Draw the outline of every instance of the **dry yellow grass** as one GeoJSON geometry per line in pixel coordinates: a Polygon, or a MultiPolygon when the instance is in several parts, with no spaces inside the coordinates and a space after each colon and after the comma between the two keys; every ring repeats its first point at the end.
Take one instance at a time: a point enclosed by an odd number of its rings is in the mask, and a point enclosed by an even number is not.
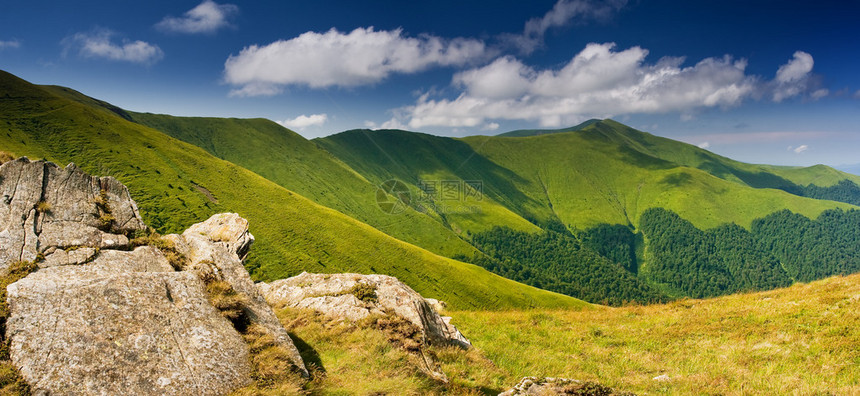
{"type": "Polygon", "coordinates": [[[860,394],[860,279],[859,275],[834,278],[767,292],[729,296],[707,300],[682,300],[670,304],[570,311],[453,312],[455,322],[480,350],[506,373],[510,383],[525,375],[566,377],[596,381],[620,390],[644,394],[860,394]]]}

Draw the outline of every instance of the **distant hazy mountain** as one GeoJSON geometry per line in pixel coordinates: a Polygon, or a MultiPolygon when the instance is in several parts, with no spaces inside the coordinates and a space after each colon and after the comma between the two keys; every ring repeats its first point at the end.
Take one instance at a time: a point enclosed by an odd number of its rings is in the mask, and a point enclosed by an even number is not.
{"type": "Polygon", "coordinates": [[[837,166],[836,168],[844,172],[850,173],[856,175],[860,175],[860,163],[857,163],[859,164],[837,166]]]}

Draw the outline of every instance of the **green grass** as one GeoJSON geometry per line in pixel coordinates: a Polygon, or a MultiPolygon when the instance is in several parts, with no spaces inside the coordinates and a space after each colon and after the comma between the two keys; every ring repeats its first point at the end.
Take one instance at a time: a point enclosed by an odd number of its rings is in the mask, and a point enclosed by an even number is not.
{"type": "MultiPolygon", "coordinates": [[[[824,210],[835,207],[850,208],[850,205],[805,198],[769,188],[755,188],[742,181],[735,173],[751,178],[740,170],[725,165],[718,171],[715,165],[696,164],[690,158],[708,153],[696,147],[639,132],[610,120],[594,123],[576,132],[550,134],[523,138],[471,137],[462,139],[481,155],[522,177],[515,182],[517,189],[540,203],[545,209],[536,209],[534,216],[542,219],[556,216],[570,226],[585,229],[604,223],[637,225],[639,216],[650,207],[662,207],[674,211],[701,229],[711,228],[724,223],[735,223],[748,228],[753,220],[782,209],[786,209],[814,218],[824,210]]],[[[775,179],[776,175],[764,176],[758,175],[760,179],[775,179]]]]}
{"type": "Polygon", "coordinates": [[[767,292],[734,295],[707,300],[680,300],[671,304],[578,311],[451,312],[457,325],[479,350],[502,370],[510,384],[522,376],[549,376],[593,380],[616,389],[645,394],[860,394],[860,274],[828,279],[767,292]],[[653,380],[660,375],[668,375],[669,381],[653,380]]]}
{"type": "Polygon", "coordinates": [[[400,180],[409,186],[414,199],[420,198],[419,179],[434,184],[438,195],[434,200],[436,211],[431,203],[424,203],[428,215],[448,225],[452,230],[465,237],[470,233],[486,231],[497,225],[504,225],[521,231],[536,232],[540,229],[524,218],[524,205],[534,202],[520,192],[514,183],[520,176],[480,156],[468,145],[454,139],[398,130],[352,130],[314,141],[337,157],[367,179],[377,184],[390,179],[400,180]],[[452,181],[458,192],[453,196],[443,195],[443,182],[452,181]],[[466,181],[479,181],[481,185],[480,194],[469,188],[470,194],[466,194],[466,181]]]}
{"type": "Polygon", "coordinates": [[[313,142],[269,120],[253,119],[182,117],[127,112],[131,120],[158,130],[183,141],[201,147],[216,157],[229,161],[252,171],[321,205],[335,209],[401,240],[421,246],[438,254],[450,257],[458,254],[471,255],[476,252],[473,247],[461,239],[441,222],[411,209],[394,216],[384,212],[378,207],[375,197],[378,186],[383,180],[371,182],[313,142]]]}
{"type": "Polygon", "coordinates": [[[388,274],[397,277],[427,297],[438,298],[462,309],[494,309],[541,306],[583,306],[581,301],[523,285],[494,275],[476,266],[448,259],[391,237],[340,212],[319,205],[248,170],[213,156],[202,149],[175,139],[153,129],[129,121],[110,109],[76,101],[55,93],[55,89],[35,86],[6,73],[0,74],[0,149],[35,159],[44,158],[60,164],[75,163],[90,174],[114,176],[128,186],[146,222],[162,233],[177,232],[218,212],[236,212],[250,221],[251,231],[257,239],[248,263],[253,276],[261,281],[296,275],[302,271],[332,273],[347,272],[388,274]]]}

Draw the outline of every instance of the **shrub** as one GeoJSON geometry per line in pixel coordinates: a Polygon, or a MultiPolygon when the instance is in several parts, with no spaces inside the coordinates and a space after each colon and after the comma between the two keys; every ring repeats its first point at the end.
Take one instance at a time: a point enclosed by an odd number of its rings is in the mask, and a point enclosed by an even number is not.
{"type": "Polygon", "coordinates": [[[4,151],[0,151],[0,165],[4,164],[3,163],[11,161],[15,159],[15,158],[14,154],[4,151]]]}
{"type": "Polygon", "coordinates": [[[52,207],[52,205],[48,202],[44,200],[42,200],[37,203],[36,203],[34,207],[37,212],[42,213],[46,213],[51,211],[52,207]]]}
{"type": "Polygon", "coordinates": [[[375,303],[378,298],[376,292],[376,286],[374,285],[359,282],[354,286],[342,294],[351,294],[360,300],[367,303],[375,303]]]}

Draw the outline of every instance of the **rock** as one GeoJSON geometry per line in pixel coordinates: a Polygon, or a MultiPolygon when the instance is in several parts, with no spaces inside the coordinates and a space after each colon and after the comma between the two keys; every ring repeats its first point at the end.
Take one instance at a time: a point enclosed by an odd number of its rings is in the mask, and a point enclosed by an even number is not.
{"type": "Polygon", "coordinates": [[[444,320],[422,296],[394,277],[383,275],[337,274],[311,274],[306,272],[297,276],[268,283],[258,283],[257,286],[270,305],[312,309],[332,317],[355,321],[377,314],[382,315],[388,311],[404,318],[421,330],[423,338],[430,344],[453,344],[468,348],[472,344],[448,321],[444,320]],[[371,289],[376,298],[359,298],[368,296],[358,294],[367,294],[371,289]]]}
{"type": "Polygon", "coordinates": [[[427,303],[437,311],[437,313],[440,313],[447,309],[447,304],[443,301],[442,301],[435,299],[430,298],[426,298],[427,303]]]}
{"type": "Polygon", "coordinates": [[[291,359],[304,375],[308,373],[288,334],[251,280],[241,261],[253,242],[246,220],[235,214],[216,215],[181,234],[168,236],[176,251],[187,256],[189,263],[184,271],[176,271],[162,250],[153,246],[140,246],[132,250],[128,236],[147,229],[125,187],[113,178],[90,177],[72,164],[62,169],[51,163],[23,158],[0,165],[0,271],[16,261],[35,261],[37,270],[7,287],[8,318],[5,323],[6,335],[0,342],[9,342],[11,361],[36,394],[64,394],[87,395],[132,394],[223,395],[251,382],[249,350],[237,327],[212,305],[205,282],[216,280],[227,282],[237,292],[247,296],[239,300],[247,320],[260,326],[292,354],[291,359]]]}
{"type": "Polygon", "coordinates": [[[204,279],[211,277],[217,280],[222,280],[230,284],[236,292],[244,294],[247,298],[243,311],[250,323],[259,325],[281,345],[291,356],[292,362],[305,377],[309,375],[298,351],[288,334],[263,296],[257,289],[243,265],[239,255],[245,255],[254,239],[248,230],[248,222],[234,213],[215,214],[206,221],[194,225],[180,235],[169,235],[165,237],[174,243],[176,250],[186,256],[189,261],[186,270],[194,272],[204,279]]]}
{"type": "Polygon", "coordinates": [[[39,254],[70,247],[117,248],[128,245],[128,239],[125,234],[146,229],[140,217],[136,203],[132,200],[126,187],[112,177],[92,177],[70,163],[65,169],[46,161],[29,161],[26,157],[4,163],[0,167],[0,246],[4,247],[0,252],[0,270],[5,269],[13,261],[34,261],[39,254]]]}
{"type": "Polygon", "coordinates": [[[11,358],[33,390],[56,394],[134,394],[211,395],[224,394],[249,382],[250,369],[247,346],[231,324],[209,304],[201,282],[194,274],[179,272],[137,273],[99,265],[88,265],[83,267],[63,266],[40,270],[8,287],[8,301],[13,314],[7,323],[7,335],[10,340],[11,358]]]}
{"type": "Polygon", "coordinates": [[[652,378],[652,380],[662,382],[666,382],[672,380],[670,379],[672,378],[665,374],[663,374],[652,378]]]}
{"type": "Polygon", "coordinates": [[[611,388],[597,383],[588,381],[584,382],[574,379],[545,377],[541,378],[537,377],[523,377],[517,385],[510,389],[499,394],[499,396],[536,395],[544,396],[557,395],[604,395],[608,396],[617,395],[633,396],[633,394],[628,392],[622,392],[618,393],[611,388]]]}
{"type": "Polygon", "coordinates": [[[247,220],[234,213],[222,213],[214,215],[204,222],[198,223],[193,225],[182,234],[185,235],[198,235],[206,237],[208,240],[219,244],[225,247],[229,251],[237,255],[240,259],[244,259],[254,241],[253,235],[248,231],[249,225],[247,220]]]}

